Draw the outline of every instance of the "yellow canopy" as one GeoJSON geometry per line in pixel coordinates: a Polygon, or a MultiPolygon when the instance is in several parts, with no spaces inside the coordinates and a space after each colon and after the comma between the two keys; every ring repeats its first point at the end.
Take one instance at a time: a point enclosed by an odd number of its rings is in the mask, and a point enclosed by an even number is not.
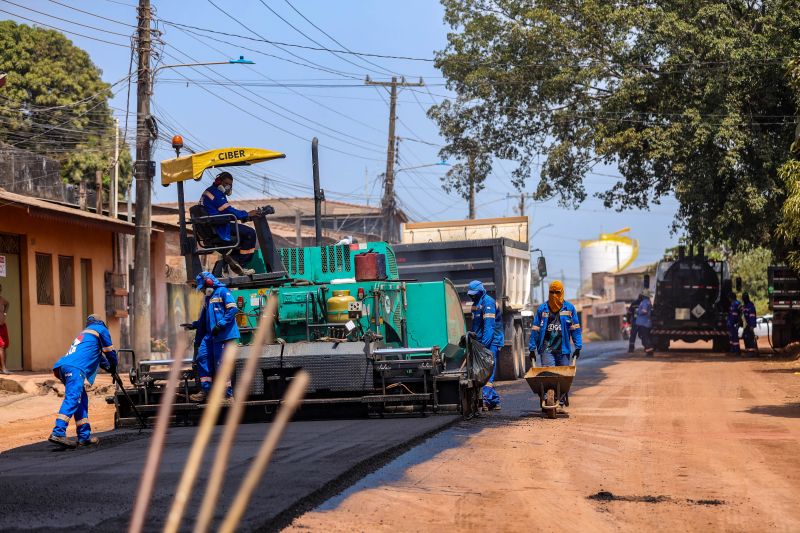
{"type": "Polygon", "coordinates": [[[161,183],[165,186],[171,183],[200,178],[207,168],[243,165],[248,165],[286,157],[283,153],[259,148],[239,147],[233,147],[210,150],[161,162],[161,183]]]}

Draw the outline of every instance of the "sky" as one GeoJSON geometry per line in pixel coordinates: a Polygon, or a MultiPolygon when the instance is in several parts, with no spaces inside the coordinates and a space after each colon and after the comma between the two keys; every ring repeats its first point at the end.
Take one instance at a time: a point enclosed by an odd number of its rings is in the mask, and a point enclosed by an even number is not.
{"type": "MultiPolygon", "coordinates": [[[[467,201],[442,190],[440,180],[448,167],[437,165],[442,139],[426,112],[429,107],[453,95],[432,62],[368,57],[268,44],[262,40],[316,47],[427,59],[446,46],[449,29],[443,22],[443,7],[435,0],[376,1],[372,0],[236,0],[204,0],[182,1],[152,0],[160,36],[157,47],[156,65],[225,61],[243,56],[256,65],[224,65],[160,69],[155,77],[151,110],[165,139],[180,133],[188,147],[197,150],[233,146],[255,146],[284,152],[288,157],[235,172],[236,182],[231,199],[273,196],[312,196],[311,138],[319,137],[321,183],[328,199],[379,205],[382,185],[379,176],[385,169],[389,111],[387,90],[365,85],[365,76],[382,81],[401,74],[409,82],[423,79],[425,87],[406,88],[398,94],[397,133],[401,138],[396,190],[400,205],[413,221],[466,219],[467,201]]],[[[549,275],[564,279],[568,298],[578,290],[580,241],[628,227],[641,246],[635,266],[659,260],[665,248],[676,245],[678,237],[669,233],[678,203],[671,197],[647,211],[609,211],[591,194],[605,190],[615,184],[616,167],[597,168],[585,181],[589,197],[577,210],[559,208],[555,200],[542,203],[527,202],[532,248],[540,248],[547,258],[549,275]]],[[[126,84],[131,58],[130,37],[136,26],[135,0],[0,0],[0,17],[60,30],[75,44],[88,52],[108,83],[118,82],[111,105],[124,130],[132,146],[135,133],[136,86],[126,84]]],[[[476,199],[478,218],[515,216],[519,193],[510,183],[509,174],[515,167],[514,161],[495,161],[493,173],[476,199]]],[[[175,188],[163,188],[156,177],[153,202],[176,201],[175,188]]],[[[152,158],[157,161],[175,156],[168,141],[158,140],[152,158]]],[[[208,184],[209,179],[187,185],[187,201],[193,201],[208,184]]],[[[532,176],[524,191],[533,192],[539,177],[532,176]]]]}

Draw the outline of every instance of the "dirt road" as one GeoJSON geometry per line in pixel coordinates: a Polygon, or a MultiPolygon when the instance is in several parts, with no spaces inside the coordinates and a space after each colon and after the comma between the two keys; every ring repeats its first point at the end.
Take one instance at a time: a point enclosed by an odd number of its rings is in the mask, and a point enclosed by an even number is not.
{"type": "Polygon", "coordinates": [[[651,359],[614,350],[583,362],[567,416],[554,420],[544,420],[532,406],[530,390],[521,381],[500,388],[504,398],[503,410],[480,421],[463,422],[420,445],[292,523],[292,529],[336,531],[429,531],[455,527],[461,530],[519,531],[537,529],[585,531],[652,530],[800,531],[800,363],[755,360],[715,355],[702,351],[661,354],[651,359]]]}

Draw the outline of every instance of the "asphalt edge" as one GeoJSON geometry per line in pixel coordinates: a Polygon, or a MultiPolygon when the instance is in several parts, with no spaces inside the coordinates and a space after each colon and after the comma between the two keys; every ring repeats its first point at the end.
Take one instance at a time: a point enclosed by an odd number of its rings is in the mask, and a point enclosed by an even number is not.
{"type": "Polygon", "coordinates": [[[300,499],[271,519],[267,524],[257,527],[254,531],[261,533],[271,533],[279,531],[289,526],[298,517],[314,509],[332,497],[351,487],[368,475],[378,470],[411,449],[423,443],[441,432],[450,428],[458,423],[466,420],[459,415],[454,419],[426,432],[362,460],[336,478],[331,480],[321,487],[300,499]]]}

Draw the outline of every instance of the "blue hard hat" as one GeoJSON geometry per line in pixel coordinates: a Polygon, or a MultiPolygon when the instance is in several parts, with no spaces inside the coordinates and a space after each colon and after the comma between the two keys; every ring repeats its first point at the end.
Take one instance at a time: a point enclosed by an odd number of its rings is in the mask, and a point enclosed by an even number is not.
{"type": "Polygon", "coordinates": [[[476,295],[485,291],[484,287],[481,281],[474,280],[469,283],[468,288],[467,294],[471,296],[476,295]]]}

